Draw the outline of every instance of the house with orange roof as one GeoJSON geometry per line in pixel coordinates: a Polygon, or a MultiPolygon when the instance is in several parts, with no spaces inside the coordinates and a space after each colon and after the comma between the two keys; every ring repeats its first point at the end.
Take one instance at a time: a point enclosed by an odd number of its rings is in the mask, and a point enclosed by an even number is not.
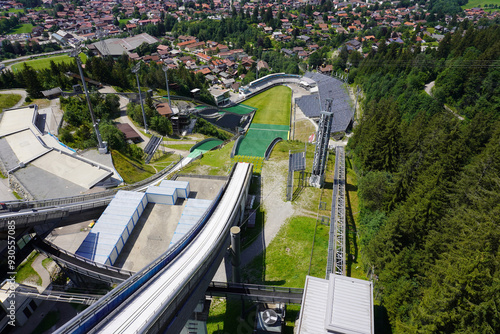
{"type": "Polygon", "coordinates": [[[205,62],[210,62],[210,61],[212,57],[211,57],[200,52],[201,53],[197,53],[196,55],[199,60],[205,62]]]}

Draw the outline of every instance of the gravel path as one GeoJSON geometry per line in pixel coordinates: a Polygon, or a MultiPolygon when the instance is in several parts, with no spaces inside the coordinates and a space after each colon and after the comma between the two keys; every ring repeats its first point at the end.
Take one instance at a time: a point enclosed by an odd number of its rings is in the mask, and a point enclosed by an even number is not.
{"type": "MultiPolygon", "coordinates": [[[[251,245],[241,252],[241,268],[247,265],[256,257],[262,253],[264,249],[268,246],[288,219],[294,215],[295,211],[291,202],[285,202],[286,190],[286,180],[288,165],[288,161],[275,161],[271,160],[266,161],[263,167],[261,177],[261,196],[260,201],[263,205],[265,212],[265,223],[263,230],[251,245]]],[[[230,281],[231,277],[231,269],[230,258],[227,253],[212,281],[230,281]]]]}

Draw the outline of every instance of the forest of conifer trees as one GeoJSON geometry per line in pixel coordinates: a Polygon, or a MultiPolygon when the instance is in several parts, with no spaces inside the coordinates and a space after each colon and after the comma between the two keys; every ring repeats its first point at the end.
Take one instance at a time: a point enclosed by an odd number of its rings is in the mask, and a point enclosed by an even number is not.
{"type": "Polygon", "coordinates": [[[361,202],[360,236],[363,247],[363,261],[373,268],[377,278],[375,288],[381,304],[386,310],[394,332],[429,333],[496,333],[500,332],[500,116],[500,27],[496,25],[478,28],[464,22],[453,35],[447,34],[436,50],[420,50],[392,44],[365,58],[356,71],[356,81],[365,91],[364,113],[348,146],[354,159],[359,177],[359,194],[361,202]],[[424,92],[424,84],[435,81],[432,97],[424,92]],[[444,108],[444,104],[462,116],[463,120],[444,108]]]}

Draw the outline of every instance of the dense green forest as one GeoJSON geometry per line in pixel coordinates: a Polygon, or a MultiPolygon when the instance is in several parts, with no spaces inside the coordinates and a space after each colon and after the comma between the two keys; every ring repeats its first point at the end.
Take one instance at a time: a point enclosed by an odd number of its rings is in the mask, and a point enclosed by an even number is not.
{"type": "Polygon", "coordinates": [[[360,217],[360,238],[363,245],[363,262],[372,269],[376,279],[375,290],[382,306],[386,308],[394,333],[500,333],[500,327],[500,84],[500,26],[494,25],[477,29],[465,21],[453,35],[447,35],[436,49],[423,52],[417,47],[396,45],[382,46],[377,53],[371,53],[353,72],[355,82],[362,86],[365,93],[364,114],[348,146],[356,164],[359,176],[359,193],[362,209],[360,217]],[[435,80],[434,97],[423,92],[424,84],[435,80]],[[444,108],[443,102],[463,116],[462,120],[444,108]]]}

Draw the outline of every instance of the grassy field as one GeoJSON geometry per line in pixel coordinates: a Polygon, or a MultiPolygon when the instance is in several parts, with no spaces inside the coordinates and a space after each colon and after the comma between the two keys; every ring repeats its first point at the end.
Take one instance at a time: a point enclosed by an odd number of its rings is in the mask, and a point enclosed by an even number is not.
{"type": "Polygon", "coordinates": [[[162,153],[160,148],[157,152],[153,158],[150,163],[152,165],[157,169],[159,170],[163,169],[167,167],[173,162],[178,162],[180,159],[179,155],[169,152],[162,153]]]}
{"type": "Polygon", "coordinates": [[[178,150],[188,151],[192,148],[193,144],[184,144],[181,142],[178,143],[180,144],[168,144],[168,146],[164,144],[161,145],[164,146],[167,151],[169,147],[170,148],[178,150]]]}
{"type": "Polygon", "coordinates": [[[21,95],[15,94],[0,94],[0,114],[3,110],[4,109],[10,108],[12,107],[21,100],[21,95]]]}
{"type": "Polygon", "coordinates": [[[272,88],[245,101],[244,104],[258,109],[253,119],[253,123],[285,125],[289,125],[290,119],[290,112],[292,92],[290,88],[283,86],[279,86],[272,88]]]}
{"type": "MultiPolygon", "coordinates": [[[[70,62],[74,61],[70,56],[66,55],[58,55],[56,56],[36,59],[18,63],[12,65],[12,71],[18,71],[22,69],[24,63],[32,67],[36,70],[39,70],[50,67],[50,63],[51,59],[55,63],[70,62]]],[[[81,52],[80,58],[84,64],[86,60],[86,55],[81,52]]]]}
{"type": "Polygon", "coordinates": [[[127,18],[123,19],[121,19],[119,20],[119,24],[123,23],[126,24],[128,23],[129,19],[127,18]]]}
{"type": "Polygon", "coordinates": [[[123,155],[119,152],[114,150],[110,153],[112,153],[113,163],[115,168],[121,176],[126,183],[131,184],[142,180],[154,174],[155,174],[155,169],[151,166],[145,165],[141,162],[135,161],[123,155]]]}
{"type": "Polygon", "coordinates": [[[45,269],[48,269],[48,266],[54,261],[50,258],[44,258],[46,259],[42,260],[42,264],[45,269]]]}
{"type": "Polygon", "coordinates": [[[346,205],[347,229],[346,246],[347,260],[346,264],[347,268],[347,275],[351,277],[367,280],[367,269],[368,269],[362,260],[359,237],[358,236],[357,231],[359,227],[359,217],[360,211],[359,204],[359,200],[357,192],[357,176],[352,167],[351,160],[347,158],[346,161],[346,205]]]}
{"type": "Polygon", "coordinates": [[[42,285],[42,280],[38,273],[35,271],[31,265],[39,254],[36,252],[32,252],[28,257],[26,261],[20,265],[17,269],[16,282],[21,283],[25,281],[29,281],[40,286],[42,285]]]}
{"type": "Polygon", "coordinates": [[[306,120],[300,120],[296,122],[295,123],[294,128],[295,126],[295,131],[293,139],[298,140],[303,142],[307,142],[310,135],[314,133],[316,133],[316,129],[313,124],[309,120],[305,119],[306,120]]]}
{"type": "MultiPolygon", "coordinates": [[[[12,8],[7,11],[2,11],[2,13],[20,13],[24,12],[25,9],[18,9],[12,8]]],[[[40,7],[35,7],[37,8],[32,8],[29,10],[36,11],[41,11],[45,9],[46,8],[40,7]]]]}
{"type": "Polygon", "coordinates": [[[18,34],[27,33],[31,33],[33,26],[32,24],[21,24],[16,27],[16,29],[12,30],[7,34],[18,34]]]}
{"type": "Polygon", "coordinates": [[[490,5],[497,5],[497,7],[500,7],[500,0],[469,0],[467,4],[463,6],[462,5],[462,9],[467,9],[479,7],[483,8],[486,11],[500,11],[500,8],[496,8],[496,9],[488,7],[485,6],[490,5]]]}
{"type": "Polygon", "coordinates": [[[183,169],[182,173],[195,174],[222,175],[227,175],[231,167],[232,167],[230,155],[234,142],[230,142],[224,146],[220,149],[211,151],[205,153],[201,159],[196,160],[189,165],[184,169],[183,169]]]}
{"type": "Polygon", "coordinates": [[[321,224],[316,227],[316,219],[308,217],[295,216],[281,228],[279,232],[271,242],[265,253],[255,258],[243,271],[243,281],[247,281],[257,284],[262,284],[300,288],[304,287],[306,275],[324,278],[325,274],[326,262],[328,250],[328,243],[329,227],[321,224]],[[311,251],[314,253],[311,262],[311,251]],[[313,237],[315,239],[313,250],[313,237]]]}

